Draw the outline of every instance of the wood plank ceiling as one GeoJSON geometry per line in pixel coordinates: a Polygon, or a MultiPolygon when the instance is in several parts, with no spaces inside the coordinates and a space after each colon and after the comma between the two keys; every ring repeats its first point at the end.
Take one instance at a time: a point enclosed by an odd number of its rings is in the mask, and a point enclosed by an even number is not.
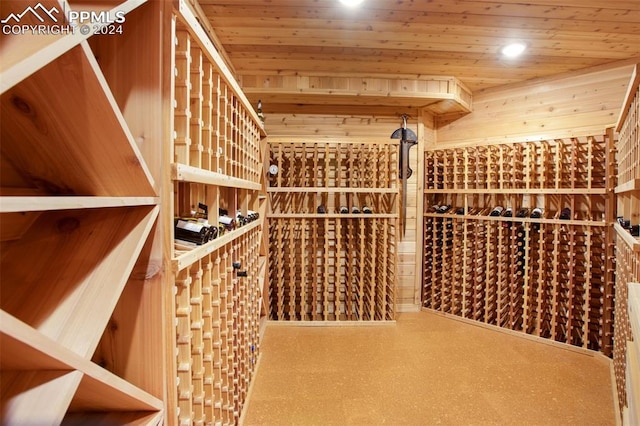
{"type": "Polygon", "coordinates": [[[437,114],[468,112],[470,105],[465,105],[464,95],[490,88],[640,57],[640,0],[366,0],[357,8],[347,8],[337,0],[198,0],[200,12],[208,21],[214,42],[227,58],[252,103],[264,98],[264,111],[336,111],[336,106],[343,109],[366,108],[381,114],[397,110],[398,104],[410,107],[430,107],[437,114]],[[511,41],[524,41],[529,47],[520,60],[501,59],[499,48],[511,41]]]}

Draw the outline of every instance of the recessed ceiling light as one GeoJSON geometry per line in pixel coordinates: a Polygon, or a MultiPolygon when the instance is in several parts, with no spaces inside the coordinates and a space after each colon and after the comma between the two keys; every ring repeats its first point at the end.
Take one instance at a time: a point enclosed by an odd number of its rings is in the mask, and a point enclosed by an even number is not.
{"type": "Polygon", "coordinates": [[[348,7],[355,7],[362,3],[365,0],[340,0],[340,2],[344,5],[348,7]]]}
{"type": "Polygon", "coordinates": [[[515,58],[519,56],[526,50],[527,46],[524,42],[515,42],[507,45],[501,48],[500,51],[502,55],[508,58],[515,58]]]}

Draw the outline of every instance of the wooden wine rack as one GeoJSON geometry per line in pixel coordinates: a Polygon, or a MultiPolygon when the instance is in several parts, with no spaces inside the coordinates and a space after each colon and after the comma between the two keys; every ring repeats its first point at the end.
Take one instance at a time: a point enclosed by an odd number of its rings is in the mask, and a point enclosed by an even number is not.
{"type": "Polygon", "coordinates": [[[382,321],[395,319],[395,284],[397,271],[398,185],[397,146],[389,142],[307,141],[269,138],[270,164],[278,166],[278,173],[269,177],[270,215],[270,260],[269,264],[270,318],[274,320],[303,321],[382,321]],[[349,213],[340,213],[340,207],[346,207],[349,213]],[[371,213],[362,213],[365,206],[371,209],[371,213]],[[353,207],[360,211],[354,214],[353,207]]]}
{"type": "Polygon", "coordinates": [[[607,186],[613,164],[611,150],[612,130],[605,135],[570,139],[425,151],[425,205],[428,210],[424,215],[424,257],[422,301],[424,307],[484,323],[611,354],[613,333],[613,248],[606,222],[612,220],[613,201],[607,186]],[[512,207],[512,217],[489,216],[495,206],[512,207]],[[543,208],[542,219],[530,218],[528,213],[536,207],[543,208]],[[447,213],[432,212],[430,206],[449,205],[447,213]],[[563,208],[571,208],[571,217],[559,219],[563,208]],[[526,217],[515,217],[520,208],[529,208],[526,217]]]}
{"type": "MultiPolygon", "coordinates": [[[[620,411],[626,421],[631,414],[629,410],[640,410],[640,404],[635,401],[630,399],[629,391],[631,384],[627,382],[627,373],[630,351],[634,346],[628,342],[633,341],[630,324],[628,299],[629,283],[640,282],[640,238],[633,236],[617,222],[614,226],[616,238],[616,266],[615,333],[613,359],[620,411]]],[[[632,226],[640,224],[640,63],[634,69],[618,122],[617,130],[619,135],[616,147],[618,162],[618,181],[615,191],[617,198],[617,216],[631,221],[632,226]]]]}
{"type": "Polygon", "coordinates": [[[170,338],[170,359],[175,360],[169,385],[168,419],[171,424],[189,425],[196,424],[238,425],[259,354],[259,325],[261,313],[267,311],[262,302],[266,270],[266,247],[262,237],[266,207],[266,196],[264,190],[263,156],[266,150],[265,135],[257,115],[224,64],[187,2],[179,1],[174,15],[172,31],[175,51],[172,78],[173,112],[172,116],[171,179],[171,221],[167,224],[170,235],[174,235],[173,218],[189,216],[202,204],[207,207],[209,224],[218,226],[218,212],[225,209],[232,218],[239,212],[246,217],[248,211],[259,212],[260,219],[219,233],[216,238],[197,246],[176,240],[172,247],[173,289],[170,299],[175,327],[170,338]]]}
{"type": "MultiPolygon", "coordinates": [[[[109,30],[108,25],[92,23],[90,34],[69,31],[53,35],[31,34],[3,34],[0,38],[0,137],[2,141],[0,193],[0,294],[0,374],[3,380],[0,395],[0,424],[12,425],[75,424],[160,424],[164,419],[162,336],[162,255],[151,249],[158,242],[154,227],[160,211],[155,174],[162,160],[156,147],[139,143],[140,135],[159,141],[163,131],[155,105],[160,103],[161,74],[150,64],[161,45],[160,33],[139,33],[142,28],[155,28],[162,4],[137,0],[101,2],[65,2],[66,10],[121,13],[125,21],[113,26],[115,34],[94,34],[94,29],[109,30]],[[124,90],[118,77],[121,73],[128,76],[128,86],[124,90]],[[144,118],[131,110],[149,111],[144,118]]],[[[30,2],[6,1],[0,7],[3,17],[24,14],[23,25],[37,20],[24,10],[30,2]]],[[[60,19],[61,2],[42,0],[41,6],[60,19]]],[[[52,25],[53,20],[31,24],[52,25]]]]}

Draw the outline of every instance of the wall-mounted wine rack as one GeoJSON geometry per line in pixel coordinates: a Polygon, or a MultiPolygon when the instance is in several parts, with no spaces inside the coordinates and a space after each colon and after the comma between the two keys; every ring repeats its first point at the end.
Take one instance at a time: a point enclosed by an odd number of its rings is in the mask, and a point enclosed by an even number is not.
{"type": "Polygon", "coordinates": [[[605,135],[545,141],[425,151],[424,264],[422,302],[424,307],[481,322],[611,354],[613,333],[613,246],[607,224],[612,219],[613,199],[608,188],[613,162],[611,151],[612,130],[605,135]]]}
{"type": "Polygon", "coordinates": [[[398,194],[397,145],[390,142],[363,142],[340,140],[305,141],[269,138],[271,172],[269,178],[270,215],[270,258],[269,269],[270,291],[270,318],[274,320],[305,321],[382,321],[395,319],[395,286],[397,262],[398,194]]]}
{"type": "Polygon", "coordinates": [[[640,221],[640,63],[634,69],[618,122],[617,130],[619,134],[616,146],[618,166],[618,181],[615,190],[617,197],[617,219],[614,225],[616,240],[615,336],[613,358],[619,406],[624,419],[630,416],[639,416],[640,403],[631,399],[628,391],[631,385],[627,380],[631,377],[637,377],[637,372],[631,376],[628,370],[630,354],[628,350],[633,350],[631,329],[628,306],[628,284],[634,282],[640,282],[640,236],[636,235],[640,221]],[[622,226],[626,223],[630,226],[622,226]]]}
{"type": "Polygon", "coordinates": [[[170,298],[175,326],[170,339],[170,359],[174,360],[169,383],[168,422],[182,425],[203,424],[238,424],[259,353],[259,320],[266,308],[262,303],[266,269],[266,248],[262,235],[266,210],[266,196],[264,189],[263,156],[267,148],[261,121],[229,72],[186,1],[179,1],[174,16],[172,31],[175,51],[172,78],[172,94],[173,98],[171,162],[171,220],[169,232],[174,238],[171,255],[173,293],[170,298]]]}

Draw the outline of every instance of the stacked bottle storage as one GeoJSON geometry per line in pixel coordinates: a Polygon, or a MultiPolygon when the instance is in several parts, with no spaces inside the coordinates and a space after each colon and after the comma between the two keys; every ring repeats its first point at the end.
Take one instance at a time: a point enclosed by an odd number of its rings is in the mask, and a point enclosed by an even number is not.
{"type": "Polygon", "coordinates": [[[570,139],[425,151],[424,264],[422,302],[425,308],[610,354],[612,349],[613,249],[606,222],[613,201],[607,191],[608,170],[613,162],[608,153],[611,136],[611,131],[606,135],[570,139]]]}
{"type": "Polygon", "coordinates": [[[637,371],[631,374],[629,367],[630,352],[635,345],[629,343],[632,339],[630,320],[628,308],[628,287],[630,283],[640,282],[640,237],[637,232],[640,221],[640,66],[636,64],[617,126],[618,138],[616,146],[618,167],[615,191],[617,198],[617,219],[614,225],[616,240],[616,257],[615,340],[613,357],[619,407],[623,417],[623,424],[635,424],[628,420],[637,415],[640,406],[637,402],[637,390],[634,402],[629,390],[632,385],[628,380],[630,376],[637,376],[637,371]]]}
{"type": "Polygon", "coordinates": [[[305,321],[382,321],[395,319],[395,287],[397,260],[398,205],[397,146],[389,142],[350,142],[330,140],[319,142],[304,142],[269,138],[270,154],[269,192],[271,212],[269,216],[270,232],[270,318],[274,320],[305,321]]]}
{"type": "Polygon", "coordinates": [[[175,237],[172,251],[173,291],[170,297],[175,327],[170,340],[170,353],[176,364],[169,390],[168,418],[180,425],[205,424],[238,424],[259,353],[259,323],[262,306],[262,290],[266,268],[266,248],[262,244],[262,231],[266,197],[263,190],[262,156],[267,147],[260,121],[185,2],[181,2],[175,15],[173,30],[175,54],[173,80],[172,149],[172,192],[170,233],[175,237]]]}

